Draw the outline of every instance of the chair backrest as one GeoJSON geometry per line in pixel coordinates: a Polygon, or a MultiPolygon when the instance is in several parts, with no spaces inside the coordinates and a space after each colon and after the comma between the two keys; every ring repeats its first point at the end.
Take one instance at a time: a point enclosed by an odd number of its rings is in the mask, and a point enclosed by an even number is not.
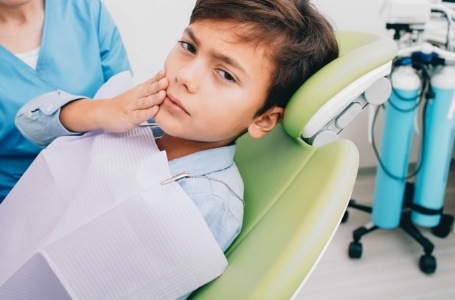
{"type": "MultiPolygon", "coordinates": [[[[366,68],[357,68],[358,63],[355,57],[361,54],[363,58],[370,46],[356,54],[357,50],[377,40],[376,36],[341,32],[337,35],[341,48],[341,56],[311,77],[294,96],[286,109],[284,121],[265,137],[256,141],[245,135],[239,139],[235,160],[245,184],[245,199],[246,205],[242,232],[226,252],[229,266],[221,277],[206,285],[190,296],[195,299],[283,299],[290,298],[306,279],[320,257],[339,224],[351,195],[358,168],[358,152],[354,144],[347,140],[339,140],[320,147],[312,146],[302,139],[302,134],[311,117],[333,97],[351,83],[374,68],[391,60],[390,55],[384,55],[381,62],[374,60],[373,66],[366,68]],[[346,57],[347,63],[339,62],[346,57]],[[350,73],[355,68],[355,75],[350,73]]],[[[382,48],[380,43],[374,47],[382,48]]]]}

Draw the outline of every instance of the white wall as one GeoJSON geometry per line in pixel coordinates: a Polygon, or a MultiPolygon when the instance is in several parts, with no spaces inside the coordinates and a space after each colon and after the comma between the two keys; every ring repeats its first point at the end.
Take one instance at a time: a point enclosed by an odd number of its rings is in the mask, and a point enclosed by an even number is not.
{"type": "Polygon", "coordinates": [[[139,83],[146,80],[151,77],[163,67],[164,61],[169,51],[176,43],[180,38],[183,31],[187,25],[195,0],[131,0],[127,1],[121,0],[102,0],[117,24],[123,39],[134,74],[135,83],[139,83]]]}
{"type": "Polygon", "coordinates": [[[377,34],[385,34],[385,25],[379,14],[385,0],[312,0],[319,10],[328,16],[328,18],[332,20],[337,29],[354,30],[360,30],[377,34]]]}
{"type": "MultiPolygon", "coordinates": [[[[343,30],[356,30],[368,32],[380,35],[389,35],[385,28],[385,23],[381,17],[380,12],[385,0],[313,0],[313,2],[318,8],[322,12],[332,21],[336,29],[343,30]]],[[[352,140],[358,148],[360,153],[360,167],[369,167],[376,166],[377,160],[371,146],[368,141],[367,122],[368,124],[368,110],[364,110],[350,125],[340,136],[352,140]]],[[[382,125],[382,118],[379,118],[376,126],[377,138],[377,144],[380,144],[380,133],[382,125]]],[[[414,152],[413,161],[417,158],[414,152]]],[[[415,142],[414,149],[418,146],[415,142]]]]}
{"type": "MultiPolygon", "coordinates": [[[[195,0],[132,0],[128,1],[118,0],[102,0],[105,4],[116,22],[122,35],[134,73],[135,82],[139,83],[151,77],[162,68],[165,59],[169,51],[180,37],[183,30],[188,23],[195,0]]],[[[313,0],[314,4],[332,21],[336,29],[358,30],[383,35],[391,35],[386,33],[384,21],[380,18],[380,12],[385,0],[313,0]]],[[[360,167],[369,167],[376,166],[377,160],[367,138],[367,130],[368,112],[364,111],[342,134],[342,137],[352,140],[357,146],[360,153],[360,167]]],[[[379,144],[382,124],[382,118],[378,119],[377,126],[377,139],[379,144]]],[[[413,151],[411,159],[416,162],[418,151],[413,151]]],[[[419,149],[418,142],[415,138],[413,149],[419,149]]]]}

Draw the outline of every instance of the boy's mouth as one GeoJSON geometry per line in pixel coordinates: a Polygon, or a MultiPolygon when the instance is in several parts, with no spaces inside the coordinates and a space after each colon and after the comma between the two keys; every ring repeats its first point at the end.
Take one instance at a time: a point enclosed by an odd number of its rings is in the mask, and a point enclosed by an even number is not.
{"type": "Polygon", "coordinates": [[[167,106],[170,110],[179,113],[184,113],[188,115],[190,115],[183,106],[178,99],[169,94],[167,94],[167,96],[164,101],[163,104],[167,106]]]}

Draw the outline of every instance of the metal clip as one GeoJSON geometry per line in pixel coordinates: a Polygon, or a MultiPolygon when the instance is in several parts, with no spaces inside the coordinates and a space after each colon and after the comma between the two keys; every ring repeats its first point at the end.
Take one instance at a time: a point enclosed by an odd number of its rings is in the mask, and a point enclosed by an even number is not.
{"type": "Polygon", "coordinates": [[[138,125],[141,127],[156,127],[157,125],[157,123],[156,122],[150,123],[149,123],[146,121],[138,125]]]}
{"type": "Polygon", "coordinates": [[[189,173],[186,171],[183,172],[177,175],[165,180],[161,182],[162,185],[167,184],[172,182],[177,181],[183,178],[189,177],[189,173]]]}

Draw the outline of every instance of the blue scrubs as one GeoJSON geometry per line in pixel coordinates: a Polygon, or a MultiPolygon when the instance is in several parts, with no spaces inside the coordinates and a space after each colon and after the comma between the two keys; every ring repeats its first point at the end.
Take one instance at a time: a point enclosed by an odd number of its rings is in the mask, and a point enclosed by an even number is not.
{"type": "MultiPolygon", "coordinates": [[[[41,94],[60,89],[68,93],[92,97],[102,84],[112,76],[120,72],[130,70],[125,49],[122,43],[118,30],[106,9],[99,0],[45,0],[45,19],[36,71],[0,45],[0,203],[37,155],[40,149],[25,139],[15,127],[14,121],[17,111],[29,100],[41,94]]],[[[55,113],[56,109],[48,108],[48,113],[55,113]]]]}

